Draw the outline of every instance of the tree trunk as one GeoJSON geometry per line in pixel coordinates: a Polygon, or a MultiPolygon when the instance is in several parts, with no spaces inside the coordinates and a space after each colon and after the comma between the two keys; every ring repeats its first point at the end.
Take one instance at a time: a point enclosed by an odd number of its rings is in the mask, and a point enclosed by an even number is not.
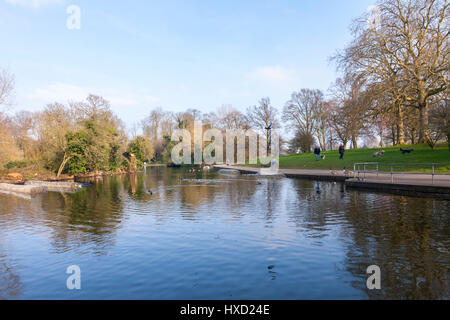
{"type": "Polygon", "coordinates": [[[429,135],[429,131],[428,110],[428,101],[425,99],[426,100],[419,104],[419,143],[426,143],[428,139],[429,135]]]}
{"type": "Polygon", "coordinates": [[[403,107],[400,105],[399,104],[397,111],[397,144],[401,145],[405,144],[404,129],[404,114],[403,107]]]}
{"type": "Polygon", "coordinates": [[[322,126],[321,131],[321,136],[322,140],[321,138],[322,150],[325,151],[326,149],[326,139],[325,128],[326,127],[322,126]]]}
{"type": "Polygon", "coordinates": [[[395,126],[391,126],[391,133],[392,145],[396,145],[397,143],[396,128],[395,126]]]}
{"type": "Polygon", "coordinates": [[[410,134],[411,136],[411,144],[414,144],[412,145],[416,144],[416,129],[412,129],[410,134]]]}
{"type": "Polygon", "coordinates": [[[57,174],[57,178],[59,178],[64,168],[67,163],[72,157],[66,157],[66,156],[65,154],[62,162],[58,170],[57,174]]]}
{"type": "Polygon", "coordinates": [[[323,139],[320,139],[319,142],[321,150],[324,151],[326,150],[326,146],[323,139]]]}
{"type": "Polygon", "coordinates": [[[352,136],[352,145],[353,149],[358,149],[357,140],[355,136],[352,136]]]}
{"type": "Polygon", "coordinates": [[[382,127],[380,127],[378,131],[378,133],[380,137],[380,141],[379,146],[382,147],[384,146],[383,135],[384,137],[384,128],[382,127]]]}

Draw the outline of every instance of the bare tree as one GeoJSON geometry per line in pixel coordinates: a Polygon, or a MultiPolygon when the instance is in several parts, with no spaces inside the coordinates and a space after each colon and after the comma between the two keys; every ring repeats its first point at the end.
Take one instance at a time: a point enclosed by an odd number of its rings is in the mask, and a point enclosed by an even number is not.
{"type": "Polygon", "coordinates": [[[71,108],[59,103],[54,103],[46,106],[44,110],[36,117],[36,122],[37,140],[41,155],[47,166],[56,169],[58,168],[58,172],[60,175],[66,164],[70,159],[66,153],[67,143],[66,135],[71,131],[76,130],[77,126],[77,122],[75,118],[74,109],[71,108]]]}
{"type": "Polygon", "coordinates": [[[390,93],[395,112],[399,112],[399,142],[402,143],[402,104],[406,103],[417,108],[419,112],[419,142],[426,142],[429,133],[428,124],[429,103],[434,96],[448,89],[448,77],[450,64],[449,31],[449,4],[447,0],[381,0],[377,3],[380,14],[379,24],[374,27],[367,27],[367,16],[363,16],[354,26],[355,40],[341,57],[344,62],[349,66],[363,72],[372,81],[378,81],[384,85],[386,93],[390,93]]]}
{"type": "Polygon", "coordinates": [[[322,150],[327,150],[327,138],[329,135],[329,130],[330,128],[329,124],[331,108],[331,102],[323,100],[323,93],[320,102],[316,104],[315,112],[314,117],[315,115],[316,125],[315,134],[320,146],[322,150]]]}
{"type": "Polygon", "coordinates": [[[450,148],[450,99],[447,98],[440,100],[435,103],[431,104],[430,111],[430,135],[428,141],[429,146],[434,149],[436,144],[441,141],[445,138],[450,148]]]}
{"type": "Polygon", "coordinates": [[[259,101],[259,105],[247,108],[247,117],[248,121],[253,128],[262,132],[265,132],[265,136],[267,143],[267,152],[268,154],[271,147],[271,130],[280,128],[280,124],[278,118],[278,113],[277,109],[272,106],[269,98],[263,98],[259,101]]]}
{"type": "Polygon", "coordinates": [[[344,106],[336,101],[332,100],[330,102],[331,106],[331,110],[329,120],[330,125],[337,136],[339,141],[345,146],[346,146],[351,137],[349,126],[349,117],[343,116],[346,111],[344,106]]]}
{"type": "Polygon", "coordinates": [[[350,137],[354,149],[358,149],[358,138],[363,134],[370,124],[368,121],[369,118],[367,105],[369,104],[370,96],[365,91],[364,80],[361,76],[348,74],[343,78],[338,78],[332,88],[332,92],[335,104],[331,119],[331,124],[344,144],[344,146],[350,137]]]}
{"type": "Polygon", "coordinates": [[[15,83],[14,76],[6,69],[0,69],[0,106],[5,105],[10,105],[12,97],[12,95],[15,83]]]}
{"type": "Polygon", "coordinates": [[[220,127],[224,130],[231,129],[245,129],[243,130],[249,129],[250,125],[248,120],[246,116],[239,111],[234,108],[230,105],[224,105],[219,108],[217,112],[218,116],[218,123],[220,127]]]}
{"type": "Polygon", "coordinates": [[[162,108],[158,108],[151,111],[149,116],[142,120],[143,134],[147,137],[152,141],[157,141],[160,137],[160,128],[161,120],[162,120],[164,116],[164,112],[162,108]]]}
{"type": "Polygon", "coordinates": [[[300,152],[306,153],[311,152],[311,148],[316,142],[315,143],[316,140],[312,134],[302,131],[302,129],[297,129],[296,133],[295,131],[295,136],[291,139],[290,144],[290,148],[293,153],[297,153],[300,148],[300,152]]]}
{"type": "Polygon", "coordinates": [[[25,159],[32,160],[36,160],[38,156],[37,144],[34,137],[36,137],[35,126],[36,117],[34,113],[27,111],[18,111],[12,118],[14,126],[14,135],[16,143],[22,152],[25,159]]]}
{"type": "Polygon", "coordinates": [[[290,128],[295,128],[297,137],[303,137],[305,141],[312,141],[315,139],[308,138],[311,136],[316,137],[322,150],[326,150],[327,145],[326,140],[328,133],[329,124],[328,124],[330,113],[330,103],[325,102],[323,93],[319,90],[306,89],[302,89],[298,92],[294,92],[291,96],[291,100],[286,103],[283,112],[283,120],[287,122],[290,128]]]}
{"type": "Polygon", "coordinates": [[[6,114],[0,111],[0,165],[3,165],[13,160],[22,159],[23,154],[17,146],[16,142],[14,138],[14,125],[12,119],[6,114]]]}
{"type": "Polygon", "coordinates": [[[298,92],[294,92],[291,96],[291,100],[287,102],[283,110],[283,121],[286,121],[291,128],[294,128],[308,134],[313,135],[316,128],[316,122],[315,109],[317,104],[321,102],[322,95],[319,90],[302,89],[298,92]]]}

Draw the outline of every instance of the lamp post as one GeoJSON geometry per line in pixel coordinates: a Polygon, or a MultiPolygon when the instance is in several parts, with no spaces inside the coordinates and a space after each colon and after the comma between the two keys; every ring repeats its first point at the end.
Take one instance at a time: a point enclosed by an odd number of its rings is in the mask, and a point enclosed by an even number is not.
{"type": "Polygon", "coordinates": [[[269,155],[269,151],[271,146],[271,137],[272,123],[267,127],[265,129],[267,132],[266,137],[267,135],[267,148],[266,152],[267,156],[269,155]]]}

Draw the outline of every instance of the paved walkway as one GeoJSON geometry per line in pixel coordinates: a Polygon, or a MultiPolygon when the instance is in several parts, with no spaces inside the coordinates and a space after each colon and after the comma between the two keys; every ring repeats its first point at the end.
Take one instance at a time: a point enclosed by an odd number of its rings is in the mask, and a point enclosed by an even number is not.
{"type": "MultiPolygon", "coordinates": [[[[374,173],[366,173],[364,182],[371,183],[376,183],[400,185],[423,186],[429,186],[446,187],[450,188],[450,175],[435,175],[433,184],[431,174],[394,174],[393,179],[393,183],[390,173],[379,173],[378,175],[374,173]]],[[[341,181],[354,178],[354,173],[351,171],[335,170],[337,171],[323,170],[314,170],[292,169],[279,169],[280,174],[295,177],[324,178],[332,180],[341,180],[341,181]]],[[[260,168],[245,167],[241,166],[235,166],[217,165],[216,168],[229,169],[233,169],[245,172],[258,173],[260,168]]],[[[362,179],[364,174],[360,174],[360,182],[362,179]]]]}

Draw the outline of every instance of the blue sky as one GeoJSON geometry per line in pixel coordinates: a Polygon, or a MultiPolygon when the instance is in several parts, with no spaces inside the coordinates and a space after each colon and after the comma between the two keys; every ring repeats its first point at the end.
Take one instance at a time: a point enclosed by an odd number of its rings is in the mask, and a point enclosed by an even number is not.
{"type": "Polygon", "coordinates": [[[230,104],[242,111],[263,97],[270,97],[274,106],[281,109],[293,91],[303,88],[327,89],[336,76],[335,68],[326,61],[336,50],[342,48],[350,39],[349,25],[353,19],[364,13],[375,0],[332,0],[260,1],[241,0],[179,1],[33,0],[0,0],[0,36],[2,43],[0,54],[0,67],[7,67],[16,76],[15,109],[38,110],[50,102],[82,99],[89,93],[99,94],[110,100],[114,111],[128,124],[141,120],[152,108],[160,106],[167,110],[178,111],[194,108],[207,112],[215,110],[223,104],[230,104]],[[81,30],[70,30],[65,26],[68,15],[66,10],[69,5],[77,5],[81,10],[81,30]]]}

